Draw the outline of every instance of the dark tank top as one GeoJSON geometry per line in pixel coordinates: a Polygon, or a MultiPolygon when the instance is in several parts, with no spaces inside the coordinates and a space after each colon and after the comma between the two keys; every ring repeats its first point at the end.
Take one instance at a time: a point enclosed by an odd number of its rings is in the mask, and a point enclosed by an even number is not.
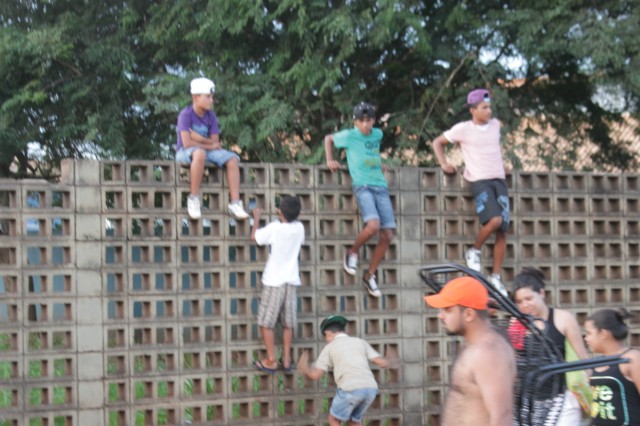
{"type": "Polygon", "coordinates": [[[603,372],[594,371],[591,377],[590,382],[593,397],[593,401],[591,409],[592,423],[593,426],[635,426],[640,425],[640,393],[633,382],[624,377],[618,365],[613,365],[603,372]]]}
{"type": "MultiPolygon", "coordinates": [[[[565,356],[565,337],[556,327],[554,321],[554,310],[550,306],[548,314],[548,318],[545,324],[544,333],[549,343],[555,347],[561,356],[561,359],[554,361],[557,362],[564,362],[565,356]]],[[[556,374],[551,377],[541,384],[540,388],[537,392],[536,397],[537,400],[546,400],[557,396],[564,393],[566,389],[566,382],[564,374],[556,374]]]]}
{"type": "Polygon", "coordinates": [[[554,309],[550,307],[549,309],[547,325],[547,335],[549,338],[557,348],[562,356],[563,361],[566,355],[565,342],[566,338],[556,327],[554,321],[554,309]]]}

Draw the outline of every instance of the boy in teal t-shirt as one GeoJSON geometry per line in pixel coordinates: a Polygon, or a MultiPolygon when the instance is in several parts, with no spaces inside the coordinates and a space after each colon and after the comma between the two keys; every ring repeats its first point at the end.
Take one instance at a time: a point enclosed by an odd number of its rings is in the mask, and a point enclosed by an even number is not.
{"type": "Polygon", "coordinates": [[[340,166],[339,162],[333,159],[333,147],[342,148],[346,150],[349,171],[363,221],[366,225],[357,236],[353,245],[345,254],[343,267],[348,274],[353,275],[357,274],[358,260],[358,250],[372,237],[379,233],[378,242],[374,250],[368,270],[363,274],[363,281],[369,293],[376,298],[381,296],[375,273],[388,248],[393,237],[396,224],[392,206],[381,164],[380,151],[380,145],[382,137],[382,130],[373,127],[375,119],[375,109],[369,104],[362,102],[355,107],[353,112],[354,128],[327,135],[325,139],[326,163],[331,171],[339,170],[340,166]]]}

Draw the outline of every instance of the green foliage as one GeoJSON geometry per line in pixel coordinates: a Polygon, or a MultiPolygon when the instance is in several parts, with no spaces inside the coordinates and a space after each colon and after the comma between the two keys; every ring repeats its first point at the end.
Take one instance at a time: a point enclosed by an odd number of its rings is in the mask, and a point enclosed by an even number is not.
{"type": "Polygon", "coordinates": [[[0,389],[0,407],[11,407],[12,403],[12,394],[11,390],[5,389],[0,389]]]}
{"type": "Polygon", "coordinates": [[[12,366],[11,362],[7,361],[0,361],[0,379],[10,379],[12,375],[12,366]]]}
{"type": "Polygon", "coordinates": [[[53,404],[63,404],[67,402],[66,389],[63,387],[56,386],[54,387],[53,388],[53,404]]]}
{"type": "Polygon", "coordinates": [[[7,351],[11,349],[11,338],[10,334],[6,333],[0,333],[0,351],[7,351]]]}
{"type": "MultiPolygon", "coordinates": [[[[22,1],[2,2],[0,11],[0,111],[0,176],[50,175],[61,158],[93,156],[111,159],[172,159],[177,113],[190,102],[188,80],[205,74],[217,84],[215,110],[219,118],[225,145],[235,145],[247,161],[324,163],[323,135],[351,125],[350,109],[362,99],[377,104],[380,117],[386,115],[384,146],[394,157],[389,163],[435,164],[429,142],[454,123],[469,116],[463,105],[465,92],[474,87],[488,87],[494,92],[494,106],[508,133],[517,130],[523,119],[535,119],[556,129],[553,137],[530,128],[527,136],[551,138],[538,149],[550,168],[573,168],[579,145],[589,139],[599,147],[594,157],[597,168],[636,168],[636,154],[630,151],[626,141],[612,139],[610,130],[622,121],[623,110],[637,118],[640,86],[637,32],[640,22],[639,2],[527,1],[468,0],[463,2],[299,0],[204,0],[87,2],[83,0],[57,0],[41,2],[22,1]],[[570,147],[558,152],[557,138],[570,141],[570,147]],[[37,154],[28,145],[34,141],[42,148],[37,154]]],[[[513,140],[510,155],[516,167],[523,164],[515,153],[521,141],[513,140]]]]}
{"type": "Polygon", "coordinates": [[[138,426],[144,426],[149,423],[146,422],[146,417],[145,412],[141,410],[137,410],[136,412],[135,421],[135,425],[138,426]]]}

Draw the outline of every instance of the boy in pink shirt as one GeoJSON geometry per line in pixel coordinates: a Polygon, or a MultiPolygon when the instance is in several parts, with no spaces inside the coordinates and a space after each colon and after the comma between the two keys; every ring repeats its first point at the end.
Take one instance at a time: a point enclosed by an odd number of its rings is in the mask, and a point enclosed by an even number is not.
{"type": "Polygon", "coordinates": [[[482,226],[473,246],[465,254],[467,265],[470,269],[481,271],[481,247],[490,236],[495,233],[495,241],[493,253],[493,269],[489,279],[494,286],[505,295],[508,295],[500,277],[501,267],[506,250],[506,235],[510,220],[508,191],[505,179],[505,172],[500,144],[500,122],[492,116],[491,104],[489,92],[484,89],[475,89],[468,93],[467,100],[471,115],[471,120],[456,124],[433,141],[434,152],[444,172],[448,174],[456,173],[456,168],[447,162],[444,152],[444,144],[457,143],[461,146],[465,168],[463,177],[470,182],[476,203],[476,209],[482,226]]]}

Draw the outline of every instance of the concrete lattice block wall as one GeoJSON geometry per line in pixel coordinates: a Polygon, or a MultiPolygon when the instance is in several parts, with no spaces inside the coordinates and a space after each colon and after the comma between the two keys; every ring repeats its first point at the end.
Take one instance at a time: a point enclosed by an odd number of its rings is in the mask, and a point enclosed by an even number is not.
{"type": "MultiPolygon", "coordinates": [[[[256,320],[261,274],[269,251],[250,242],[250,221],[234,222],[224,213],[229,199],[223,171],[208,167],[202,186],[203,220],[190,220],[187,214],[188,169],[172,162],[70,160],[63,163],[61,182],[0,180],[0,425],[127,425],[200,424],[322,425],[326,422],[328,404],[335,388],[331,378],[319,384],[292,374],[265,375],[254,370],[251,363],[263,349],[256,320]]],[[[315,358],[324,345],[317,326],[326,315],[340,313],[349,318],[348,332],[367,339],[379,351],[402,358],[401,370],[374,370],[381,392],[366,417],[372,425],[437,425],[458,341],[444,336],[435,310],[425,308],[422,297],[427,290],[416,275],[421,264],[463,261],[464,250],[471,244],[479,226],[469,186],[460,175],[446,176],[436,169],[398,168],[386,172],[398,225],[397,234],[379,270],[383,298],[369,298],[358,278],[346,275],[341,268],[344,251],[362,226],[347,170],[331,173],[326,167],[282,164],[244,164],[241,169],[241,196],[245,204],[266,209],[266,220],[276,219],[275,210],[282,195],[295,194],[302,200],[306,239],[300,257],[301,278],[294,357],[309,349],[315,358]]],[[[503,275],[508,284],[523,266],[538,266],[548,275],[550,303],[572,310],[581,321],[597,307],[625,306],[634,313],[640,314],[640,180],[637,174],[517,173],[509,178],[512,220],[503,275]]],[[[361,250],[362,265],[368,264],[374,241],[361,250]]],[[[630,343],[640,346],[640,332],[634,322],[630,343]]],[[[490,265],[491,240],[483,250],[484,265],[490,265]]]]}

